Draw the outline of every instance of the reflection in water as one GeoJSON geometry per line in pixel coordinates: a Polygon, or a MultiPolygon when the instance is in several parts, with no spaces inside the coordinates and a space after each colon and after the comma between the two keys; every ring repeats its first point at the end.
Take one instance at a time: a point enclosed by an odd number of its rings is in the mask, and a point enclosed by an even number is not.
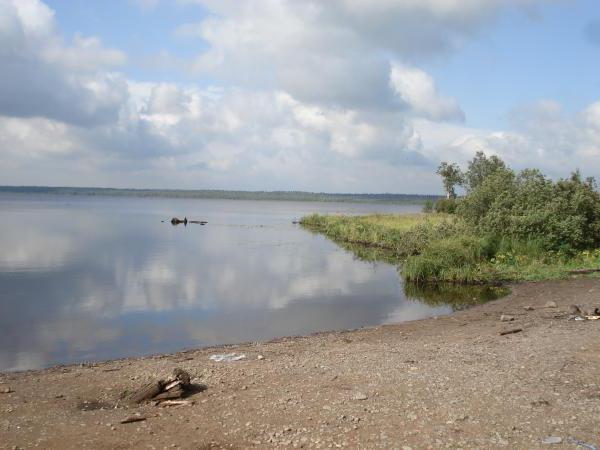
{"type": "Polygon", "coordinates": [[[291,224],[292,220],[314,211],[355,213],[407,211],[418,207],[374,205],[164,199],[108,198],[0,195],[0,370],[20,370],[64,363],[175,351],[186,348],[311,333],[315,331],[350,328],[423,317],[450,311],[443,303],[430,304],[412,300],[414,293],[404,291],[394,265],[364,262],[320,236],[313,235],[291,224]],[[207,226],[174,227],[162,220],[179,215],[209,221],[207,226]]]}

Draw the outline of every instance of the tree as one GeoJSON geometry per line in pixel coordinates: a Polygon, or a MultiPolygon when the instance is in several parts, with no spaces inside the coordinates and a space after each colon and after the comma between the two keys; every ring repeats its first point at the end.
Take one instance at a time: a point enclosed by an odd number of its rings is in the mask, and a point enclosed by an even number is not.
{"type": "Polygon", "coordinates": [[[486,178],[501,169],[506,169],[505,163],[498,157],[494,155],[487,157],[482,151],[478,151],[468,165],[468,169],[464,176],[464,185],[468,192],[474,190],[481,185],[486,178]]]}
{"type": "Polygon", "coordinates": [[[464,176],[458,165],[455,163],[450,164],[446,162],[442,162],[437,170],[437,174],[441,176],[446,193],[448,198],[456,198],[455,187],[462,184],[464,180],[464,176]]]}

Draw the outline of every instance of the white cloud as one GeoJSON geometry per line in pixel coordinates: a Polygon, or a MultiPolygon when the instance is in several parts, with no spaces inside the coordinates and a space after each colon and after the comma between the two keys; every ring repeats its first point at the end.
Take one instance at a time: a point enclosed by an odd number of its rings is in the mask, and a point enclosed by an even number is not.
{"type": "Polygon", "coordinates": [[[390,82],[394,90],[400,97],[403,101],[409,105],[414,114],[422,116],[432,120],[451,120],[464,121],[465,117],[456,100],[451,98],[440,96],[437,91],[433,78],[422,70],[398,64],[393,64],[390,77],[390,82]]]}
{"type": "Polygon", "coordinates": [[[104,48],[98,38],[76,36],[71,44],[66,44],[58,32],[52,10],[39,0],[0,0],[0,60],[2,64],[2,72],[0,76],[0,115],[16,117],[42,117],[83,125],[92,125],[115,120],[127,93],[121,76],[108,73],[106,69],[123,64],[126,58],[122,52],[104,48]]]}
{"type": "Polygon", "coordinates": [[[220,88],[188,83],[136,82],[115,71],[128,59],[121,51],[104,47],[98,38],[79,35],[68,41],[60,35],[52,10],[38,0],[0,0],[0,59],[3,69],[0,77],[0,173],[5,183],[276,189],[431,192],[438,189],[433,169],[441,159],[465,161],[477,150],[494,151],[517,165],[530,162],[555,170],[565,163],[587,162],[597,168],[599,108],[595,103],[574,117],[564,117],[558,105],[548,101],[513,112],[514,123],[508,130],[480,130],[459,124],[465,118],[457,100],[437,88],[434,78],[418,67],[420,59],[447,51],[482,30],[504,9],[541,3],[533,1],[411,0],[402,2],[341,0],[336,2],[296,1],[200,1],[212,14],[201,23],[181,26],[177,34],[204,41],[208,49],[189,64],[198,72],[211,74],[222,81],[220,88]]]}

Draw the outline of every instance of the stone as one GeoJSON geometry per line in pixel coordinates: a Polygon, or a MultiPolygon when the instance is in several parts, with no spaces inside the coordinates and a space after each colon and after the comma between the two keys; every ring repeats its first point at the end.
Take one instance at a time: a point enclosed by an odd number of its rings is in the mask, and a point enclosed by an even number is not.
{"type": "Polygon", "coordinates": [[[504,322],[508,322],[516,320],[515,319],[515,317],[510,315],[502,314],[500,318],[500,321],[504,322]]]}
{"type": "Polygon", "coordinates": [[[547,308],[557,308],[557,304],[553,301],[547,301],[544,306],[547,308]]]}
{"type": "Polygon", "coordinates": [[[562,439],[561,437],[553,436],[549,436],[543,439],[542,440],[542,444],[547,444],[551,445],[554,444],[558,444],[562,443],[562,439]]]}
{"type": "Polygon", "coordinates": [[[258,360],[263,360],[264,358],[264,356],[259,354],[257,357],[258,360]]]}
{"type": "Polygon", "coordinates": [[[525,309],[523,310],[532,311],[534,310],[534,307],[528,305],[523,307],[525,309]]]}

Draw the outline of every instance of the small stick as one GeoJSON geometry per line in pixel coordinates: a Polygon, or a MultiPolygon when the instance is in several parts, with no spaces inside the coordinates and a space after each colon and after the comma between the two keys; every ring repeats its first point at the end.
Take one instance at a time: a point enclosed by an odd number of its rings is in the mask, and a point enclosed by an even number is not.
{"type": "Polygon", "coordinates": [[[141,421],[145,421],[147,418],[145,417],[131,416],[119,422],[122,424],[132,423],[141,421]]]}
{"type": "Polygon", "coordinates": [[[520,328],[517,328],[513,329],[502,331],[499,333],[501,336],[511,334],[518,333],[522,331],[524,331],[520,328]]]}
{"type": "Polygon", "coordinates": [[[159,406],[170,406],[189,405],[193,405],[194,403],[193,401],[187,400],[165,400],[161,402],[160,401],[159,406]]]}

